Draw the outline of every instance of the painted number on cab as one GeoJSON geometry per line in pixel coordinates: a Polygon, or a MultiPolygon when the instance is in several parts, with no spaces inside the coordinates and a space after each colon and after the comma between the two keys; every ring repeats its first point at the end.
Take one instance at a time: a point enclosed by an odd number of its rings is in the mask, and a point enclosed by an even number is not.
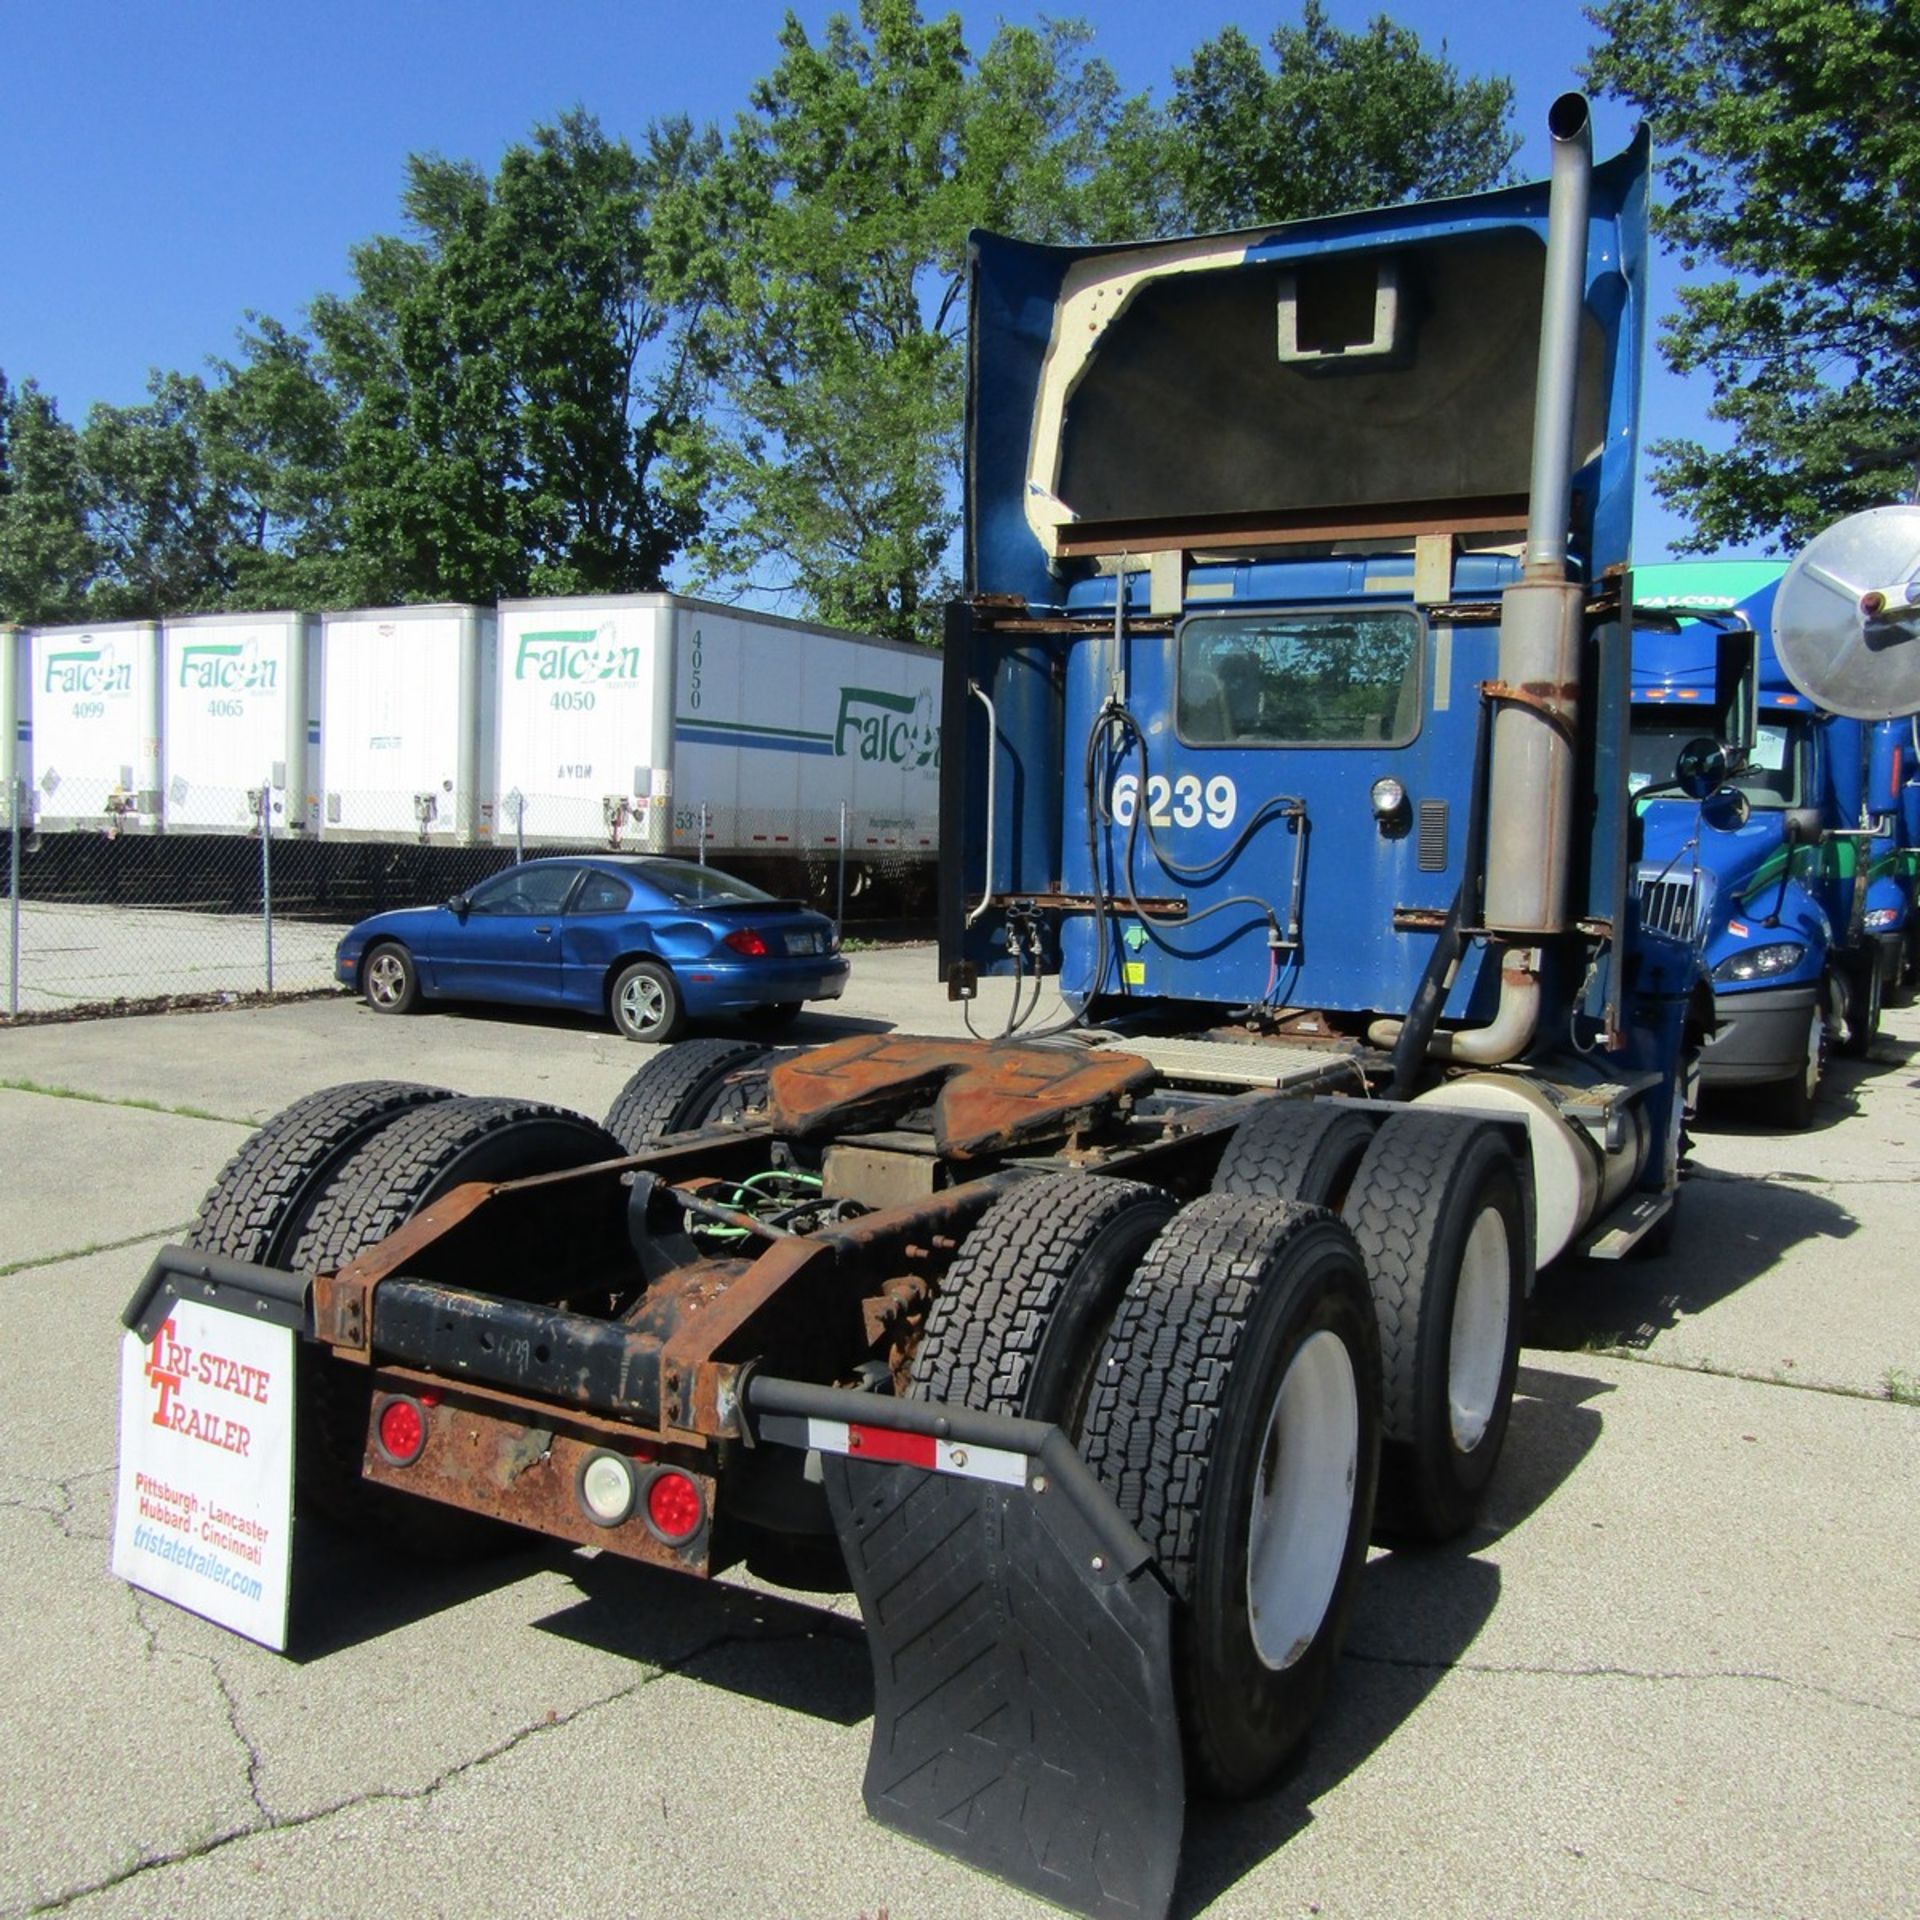
{"type": "MultiPolygon", "coordinates": [[[[1171,777],[1155,774],[1147,779],[1147,824],[1154,829],[1172,826],[1195,828],[1203,824],[1218,831],[1232,825],[1237,813],[1237,790],[1231,777],[1217,774],[1203,784],[1198,776],[1187,774],[1171,777]]],[[[1138,803],[1139,780],[1129,773],[1113,781],[1110,806],[1112,821],[1124,828],[1132,825],[1138,803]]]]}

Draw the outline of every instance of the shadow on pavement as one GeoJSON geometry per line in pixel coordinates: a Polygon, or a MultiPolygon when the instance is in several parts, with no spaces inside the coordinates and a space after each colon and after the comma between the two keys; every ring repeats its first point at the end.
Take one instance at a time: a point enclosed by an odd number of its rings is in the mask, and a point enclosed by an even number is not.
{"type": "Polygon", "coordinates": [[[511,1585],[553,1562],[560,1550],[536,1539],[497,1554],[453,1563],[396,1552],[391,1542],[347,1533],[303,1513],[296,1518],[287,1656],[300,1664],[322,1659],[511,1585]]]}
{"type": "Polygon", "coordinates": [[[1920,1046],[1883,1032],[1876,1035],[1866,1056],[1855,1058],[1834,1055],[1821,1081],[1811,1126],[1799,1131],[1773,1119],[1765,1089],[1741,1088],[1705,1089],[1693,1124],[1698,1131],[1743,1136],[1775,1135],[1784,1143],[1807,1139],[1836,1128],[1859,1113],[1863,1086],[1886,1075],[1902,1074],[1905,1086],[1920,1086],[1920,1080],[1904,1075],[1920,1052],[1920,1046]]]}
{"type": "Polygon", "coordinates": [[[566,1570],[583,1595],[578,1602],[537,1622],[538,1629],[650,1667],[673,1670],[704,1684],[846,1727],[872,1716],[874,1695],[866,1637],[856,1614],[842,1614],[797,1598],[719,1581],[703,1581],[603,1553],[592,1559],[576,1555],[566,1570]]]}
{"type": "Polygon", "coordinates": [[[1818,1238],[1846,1239],[1858,1226],[1853,1215],[1823,1192],[1778,1178],[1763,1180],[1697,1167],[1682,1187],[1675,1236],[1666,1254],[1609,1262],[1571,1259],[1558,1262],[1537,1281],[1523,1337],[1529,1346],[1565,1351],[1607,1347],[1644,1348],[1684,1319],[1705,1312],[1775,1266],[1790,1247],[1818,1238]]]}
{"type": "Polygon", "coordinates": [[[1311,1824],[1313,1804],[1361,1766],[1413,1715],[1474,1643],[1499,1601],[1502,1571],[1482,1553],[1546,1502],[1583,1461],[1599,1438],[1603,1418],[1592,1402],[1613,1389],[1606,1383],[1537,1366],[1520,1368],[1511,1423],[1481,1523],[1463,1538],[1439,1547],[1378,1552],[1367,1567],[1332,1688],[1303,1756],[1270,1794],[1244,1803],[1222,1803],[1195,1798],[1190,1805],[1183,1865],[1173,1911],[1184,1917],[1198,1913],[1311,1824]]]}

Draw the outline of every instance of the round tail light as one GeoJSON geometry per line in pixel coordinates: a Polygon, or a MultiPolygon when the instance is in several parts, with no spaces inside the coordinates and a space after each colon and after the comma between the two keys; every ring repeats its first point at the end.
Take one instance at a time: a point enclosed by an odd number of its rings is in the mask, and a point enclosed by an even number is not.
{"type": "Polygon", "coordinates": [[[699,1530],[705,1519],[704,1501],[699,1486],[689,1475],[675,1468],[661,1468],[649,1481],[646,1493],[646,1517],[651,1530],[667,1544],[678,1545],[689,1539],[699,1530]]]}
{"type": "Polygon", "coordinates": [[[405,1467],[414,1463],[423,1452],[427,1436],[427,1414],[420,1402],[409,1396],[389,1399],[378,1414],[375,1429],[377,1449],[388,1464],[405,1467]]]}
{"type": "Polygon", "coordinates": [[[582,1463],[576,1485],[579,1502],[587,1518],[596,1525],[611,1528],[622,1524],[632,1515],[637,1499],[637,1483],[632,1465],[623,1455],[605,1450],[596,1450],[582,1463]]]}

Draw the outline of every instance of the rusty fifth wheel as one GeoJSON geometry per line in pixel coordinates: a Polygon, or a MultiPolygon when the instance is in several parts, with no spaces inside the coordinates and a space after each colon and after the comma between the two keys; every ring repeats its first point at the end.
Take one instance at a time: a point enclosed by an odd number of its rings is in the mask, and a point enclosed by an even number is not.
{"type": "Polygon", "coordinates": [[[1227,1796],[1259,1791],[1304,1737],[1335,1662],[1368,1541],[1379,1449],[1379,1366],[1372,1308],[1359,1255],[1345,1225],[1321,1208],[1215,1193],[1193,1202],[1155,1239],[1121,1305],[1096,1368],[1081,1437],[1084,1457],[1154,1553],[1181,1603],[1173,1627],[1174,1680],[1189,1771],[1196,1781],[1227,1796]]]}

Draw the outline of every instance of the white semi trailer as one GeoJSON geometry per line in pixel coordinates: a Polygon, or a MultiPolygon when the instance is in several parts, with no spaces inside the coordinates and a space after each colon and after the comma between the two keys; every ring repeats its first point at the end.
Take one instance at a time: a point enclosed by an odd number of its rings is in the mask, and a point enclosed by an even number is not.
{"type": "Polygon", "coordinates": [[[322,616],[320,732],[323,840],[387,840],[410,838],[429,846],[489,845],[495,840],[494,740],[497,618],[492,608],[435,604],[331,613],[322,616]]]}
{"type": "Polygon", "coordinates": [[[154,832],[162,825],[160,628],[153,622],[121,622],[96,625],[37,628],[29,636],[28,713],[32,730],[32,769],[39,823],[48,831],[154,832]]]}
{"type": "Polygon", "coordinates": [[[171,831],[248,833],[256,827],[262,790],[269,794],[275,833],[311,833],[319,825],[319,794],[309,779],[310,741],[317,742],[319,719],[319,664],[315,616],[288,611],[194,616],[168,620],[163,627],[164,692],[161,706],[166,824],[171,831]]]}
{"type": "Polygon", "coordinates": [[[617,844],[635,850],[777,857],[804,854],[933,858],[937,842],[941,660],[931,650],[669,594],[506,601],[500,607],[498,722],[501,839],[533,844],[617,844]]]}

